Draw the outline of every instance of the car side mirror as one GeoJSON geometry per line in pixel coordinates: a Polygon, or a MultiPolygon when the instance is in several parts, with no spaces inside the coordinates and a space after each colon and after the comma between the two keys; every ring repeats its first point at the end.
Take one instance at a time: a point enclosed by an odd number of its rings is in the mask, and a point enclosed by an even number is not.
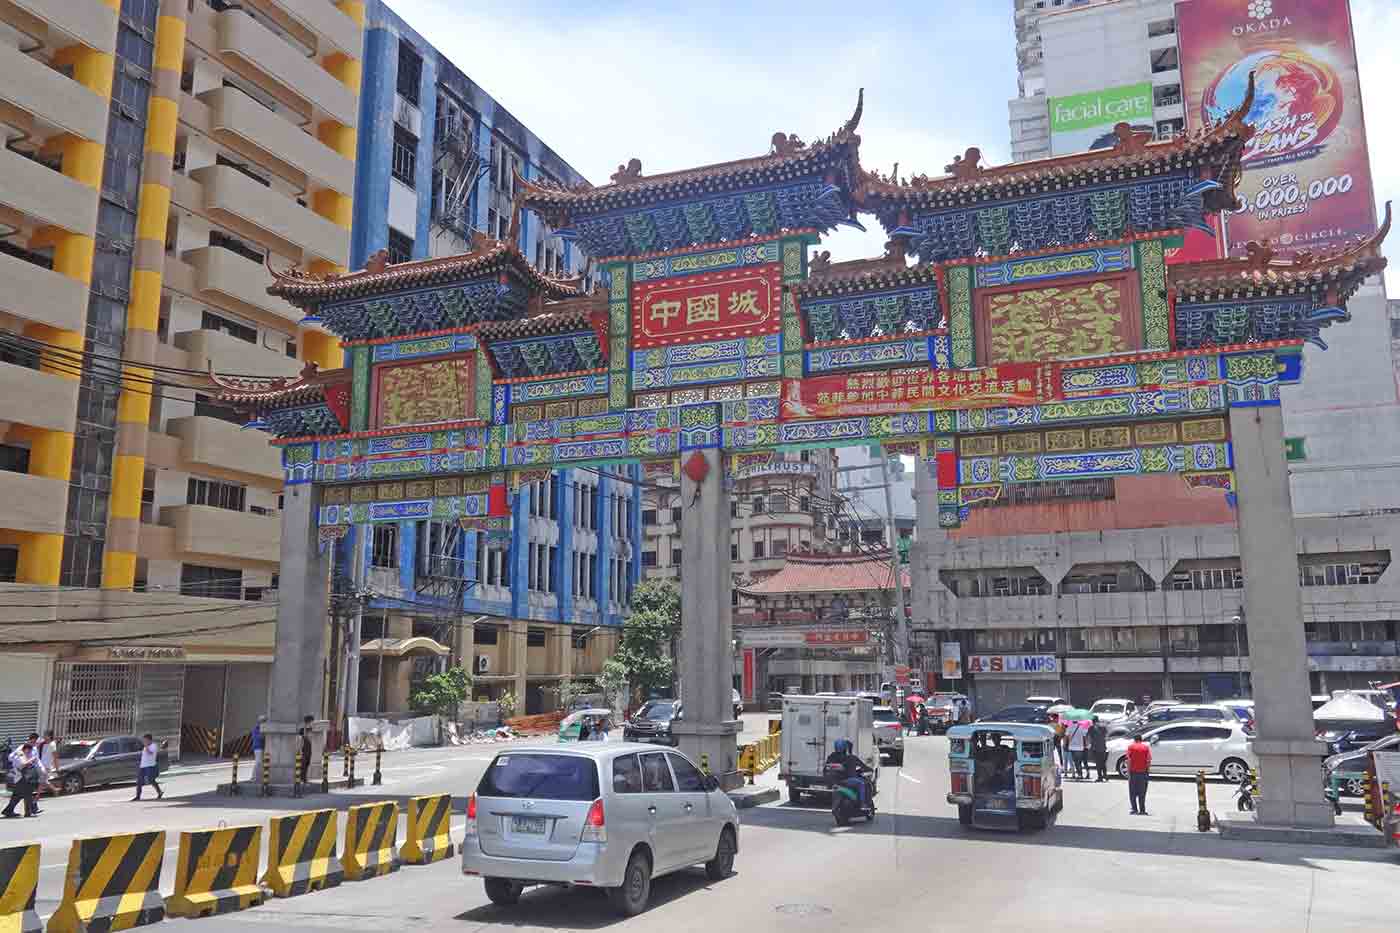
{"type": "Polygon", "coordinates": [[[1147,739],[1148,744],[1154,745],[1159,742],[1159,736],[1154,735],[1147,739]]]}
{"type": "Polygon", "coordinates": [[[703,783],[704,787],[707,792],[717,791],[720,787],[719,781],[717,777],[713,775],[705,775],[703,783]]]}

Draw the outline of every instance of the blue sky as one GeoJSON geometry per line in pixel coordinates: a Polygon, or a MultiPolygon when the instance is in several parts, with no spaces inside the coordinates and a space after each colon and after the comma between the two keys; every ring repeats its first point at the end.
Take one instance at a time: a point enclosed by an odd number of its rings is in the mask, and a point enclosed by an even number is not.
{"type": "MultiPolygon", "coordinates": [[[[862,85],[866,94],[861,164],[887,173],[898,160],[901,174],[936,173],[969,146],[979,146],[987,165],[1010,161],[1007,101],[1017,93],[1011,0],[887,0],[867,6],[859,2],[750,3],[696,1],[687,3],[497,0],[388,0],[391,7],[596,185],[632,157],[641,158],[644,174],[763,154],[774,131],[794,132],[806,140],[829,134],[847,119],[862,85]]],[[[1395,47],[1400,41],[1400,0],[1352,0],[1372,161],[1378,198],[1400,193],[1399,138],[1390,91],[1400,83],[1395,47]]],[[[824,242],[838,260],[878,254],[885,237],[870,217],[871,232],[839,231],[824,242]]],[[[1399,269],[1390,273],[1392,286],[1400,285],[1399,269]]]]}

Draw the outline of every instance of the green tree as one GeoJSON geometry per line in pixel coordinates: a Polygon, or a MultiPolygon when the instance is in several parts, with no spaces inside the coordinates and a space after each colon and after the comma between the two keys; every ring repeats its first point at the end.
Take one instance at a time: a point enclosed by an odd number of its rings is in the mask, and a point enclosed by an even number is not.
{"type": "Polygon", "coordinates": [[[560,708],[567,712],[579,696],[589,692],[588,686],[581,681],[571,678],[566,678],[548,689],[556,695],[560,708]]]}
{"type": "Polygon", "coordinates": [[[627,683],[628,675],[626,667],[616,656],[606,661],[597,679],[598,688],[604,694],[606,705],[611,705],[627,683]]]}
{"type": "Polygon", "coordinates": [[[620,644],[613,658],[625,673],[627,682],[644,695],[653,689],[669,686],[673,681],[675,670],[674,660],[670,655],[671,645],[680,632],[680,594],[674,583],[667,580],[652,580],[641,583],[633,592],[630,612],[624,623],[620,644]]]}
{"type": "Polygon", "coordinates": [[[421,688],[410,697],[410,704],[415,710],[442,715],[451,718],[455,718],[459,704],[468,696],[472,682],[471,677],[462,667],[458,666],[426,678],[421,688]]]}
{"type": "Polygon", "coordinates": [[[519,703],[517,696],[513,691],[505,690],[497,697],[496,701],[502,721],[513,717],[518,709],[519,703]]]}

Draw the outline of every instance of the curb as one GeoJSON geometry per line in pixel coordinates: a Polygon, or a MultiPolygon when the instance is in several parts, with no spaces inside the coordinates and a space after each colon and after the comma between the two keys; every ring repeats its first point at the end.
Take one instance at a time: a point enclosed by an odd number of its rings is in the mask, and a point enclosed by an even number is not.
{"type": "Polygon", "coordinates": [[[1235,841],[1258,842],[1379,849],[1387,848],[1386,837],[1369,827],[1340,826],[1324,829],[1267,826],[1258,824],[1252,815],[1223,814],[1214,816],[1214,823],[1220,838],[1235,841]]]}
{"type": "Polygon", "coordinates": [[[757,787],[750,786],[742,789],[729,792],[728,796],[737,809],[747,809],[774,802],[780,799],[781,793],[777,786],[757,787]]]}

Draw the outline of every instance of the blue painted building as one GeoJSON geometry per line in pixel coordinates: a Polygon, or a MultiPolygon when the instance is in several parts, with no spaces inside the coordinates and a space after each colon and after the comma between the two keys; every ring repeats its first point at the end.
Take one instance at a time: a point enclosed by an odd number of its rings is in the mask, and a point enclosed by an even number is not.
{"type": "MultiPolygon", "coordinates": [[[[337,577],[372,593],[364,614],[357,709],[363,712],[404,710],[415,682],[455,657],[473,673],[478,700],[514,691],[522,714],[552,709],[549,687],[566,677],[595,675],[614,650],[631,591],[640,576],[640,475],[634,467],[559,470],[507,492],[513,520],[508,539],[458,528],[450,522],[414,520],[355,527],[337,547],[337,577]]],[[[585,179],[380,0],[367,3],[350,266],[360,270],[382,248],[391,263],[468,253],[474,233],[504,240],[511,232],[516,177],[573,185],[585,179]]],[[[522,255],[546,276],[567,277],[581,272],[585,258],[532,212],[523,211],[514,237],[522,255]]]]}

